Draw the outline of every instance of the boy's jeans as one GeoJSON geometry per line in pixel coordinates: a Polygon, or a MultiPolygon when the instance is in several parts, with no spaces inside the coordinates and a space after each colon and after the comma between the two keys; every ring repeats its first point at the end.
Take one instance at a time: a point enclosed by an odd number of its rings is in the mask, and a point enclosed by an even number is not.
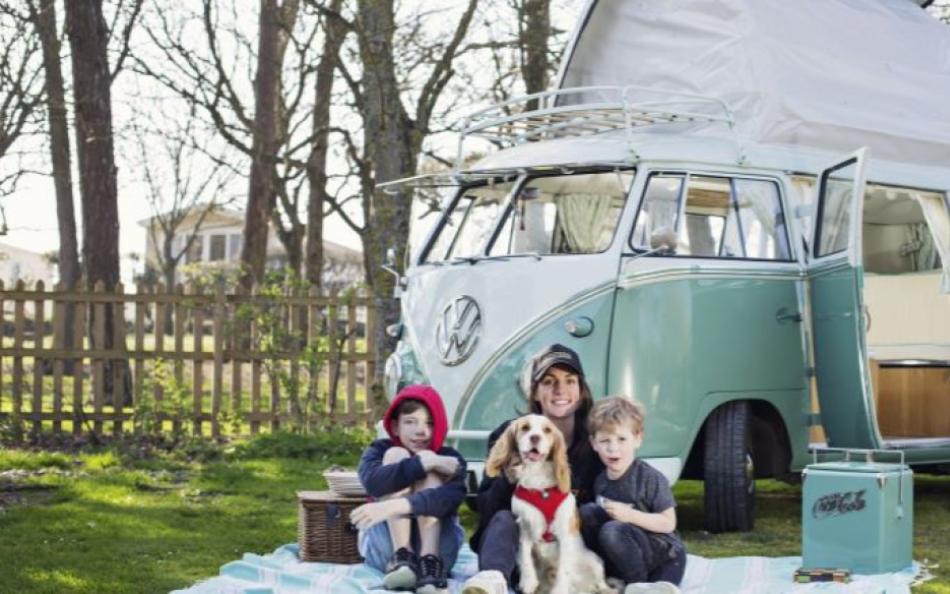
{"type": "MultiPolygon", "coordinates": [[[[366,565],[382,572],[386,572],[386,567],[394,551],[387,523],[382,522],[359,532],[358,537],[358,549],[366,565]]],[[[440,524],[439,553],[444,565],[447,575],[455,563],[461,546],[464,540],[464,531],[459,523],[457,515],[450,518],[442,518],[440,524]]],[[[411,544],[414,552],[419,553],[419,541],[418,526],[413,519],[412,526],[411,544]]]]}
{"type": "Polygon", "coordinates": [[[582,532],[586,545],[603,558],[606,565],[607,575],[621,579],[626,583],[667,581],[679,585],[685,572],[686,552],[681,548],[670,549],[668,545],[649,532],[625,522],[614,521],[598,504],[592,502],[583,505],[580,509],[582,524],[582,532]]]}

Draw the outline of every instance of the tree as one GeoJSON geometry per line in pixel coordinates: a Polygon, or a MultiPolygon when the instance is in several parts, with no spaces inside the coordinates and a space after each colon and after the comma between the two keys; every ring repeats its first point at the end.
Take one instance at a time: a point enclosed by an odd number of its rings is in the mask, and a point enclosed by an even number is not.
{"type": "Polygon", "coordinates": [[[357,12],[354,27],[363,74],[359,85],[354,84],[352,75],[343,74],[349,82],[363,125],[362,156],[356,157],[356,150],[351,151],[358,163],[363,199],[364,226],[361,232],[367,281],[378,311],[376,327],[369,329],[375,336],[377,370],[382,370],[383,357],[394,348],[394,340],[385,333],[385,327],[396,322],[399,316],[398,304],[392,299],[394,279],[382,269],[388,250],[393,249],[399,262],[403,260],[408,241],[411,197],[405,190],[390,195],[376,188],[376,184],[414,174],[439,98],[454,74],[453,63],[470,26],[478,0],[469,0],[447,43],[439,47],[428,47],[433,64],[414,101],[414,114],[409,116],[402,101],[406,93],[397,76],[394,36],[396,29],[394,0],[357,0],[357,12]]]}
{"type": "MultiPolygon", "coordinates": [[[[82,258],[87,285],[92,288],[99,281],[110,290],[119,284],[119,226],[117,196],[117,170],[115,165],[111,90],[112,81],[118,74],[128,53],[128,40],[142,1],[137,0],[132,4],[130,16],[122,33],[122,47],[111,72],[107,52],[111,34],[103,15],[102,0],[89,0],[80,2],[66,2],[66,26],[70,44],[74,102],[74,110],[83,229],[82,258]]],[[[114,345],[114,326],[125,321],[113,319],[113,308],[105,308],[105,344],[96,344],[94,307],[89,317],[91,343],[99,349],[124,348],[124,344],[114,345]]],[[[110,363],[105,374],[107,391],[113,394],[113,404],[120,402],[111,380],[115,377],[110,363]]],[[[122,374],[123,402],[128,405],[132,398],[127,370],[122,374]]]]}
{"type": "MultiPolygon", "coordinates": [[[[14,144],[22,137],[33,132],[37,114],[42,105],[42,67],[39,42],[36,36],[31,34],[28,15],[19,12],[11,6],[0,6],[0,86],[0,162],[6,166],[0,169],[0,198],[14,192],[20,179],[28,170],[20,163],[12,167],[8,166],[14,156],[14,144]]],[[[6,233],[6,222],[0,202],[0,234],[6,233]]]]}
{"type": "Polygon", "coordinates": [[[299,8],[299,0],[260,0],[259,28],[257,66],[254,84],[255,104],[249,185],[241,260],[243,268],[241,283],[249,290],[255,281],[262,281],[265,266],[268,225],[276,200],[274,161],[279,145],[279,132],[278,125],[281,91],[281,73],[285,51],[299,8]]]}
{"type": "MultiPolygon", "coordinates": [[[[79,261],[74,201],[72,187],[70,141],[67,119],[66,93],[61,61],[61,44],[56,22],[55,4],[53,0],[27,0],[30,17],[42,47],[43,67],[45,78],[46,104],[49,131],[49,146],[57,209],[57,219],[59,235],[59,247],[57,261],[60,284],[70,289],[76,287],[82,275],[79,261]]],[[[56,347],[71,349],[74,344],[74,328],[75,308],[72,303],[65,303],[64,308],[63,336],[56,335],[56,340],[62,342],[56,347]]],[[[65,365],[66,373],[71,372],[72,362],[68,361],[65,365]]]]}
{"type": "MultiPolygon", "coordinates": [[[[550,9],[550,0],[514,0],[514,7],[518,14],[518,41],[522,74],[525,84],[526,93],[531,94],[543,91],[548,88],[549,74],[548,45],[551,34],[550,9]]],[[[532,99],[525,108],[531,110],[538,108],[538,100],[532,99]]]]}
{"type": "Polygon", "coordinates": [[[323,241],[324,207],[331,199],[327,192],[328,177],[327,166],[330,132],[330,117],[333,87],[338,63],[340,49],[347,32],[346,24],[334,15],[339,14],[343,0],[331,0],[329,7],[330,15],[324,16],[324,41],[323,50],[317,68],[315,86],[315,98],[312,119],[312,148],[307,164],[307,175],[309,186],[309,199],[307,209],[307,226],[305,278],[312,287],[321,287],[324,262],[323,241]]]}

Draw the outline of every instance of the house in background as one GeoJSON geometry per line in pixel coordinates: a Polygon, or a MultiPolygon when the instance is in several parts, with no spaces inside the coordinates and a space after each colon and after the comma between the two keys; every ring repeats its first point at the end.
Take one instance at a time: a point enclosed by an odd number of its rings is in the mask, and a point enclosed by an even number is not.
{"type": "Polygon", "coordinates": [[[42,280],[47,289],[51,288],[54,282],[54,265],[46,255],[6,244],[0,243],[0,279],[7,288],[14,286],[18,280],[23,280],[28,287],[32,288],[36,282],[42,280]]]}
{"type": "MultiPolygon", "coordinates": [[[[202,205],[192,209],[179,226],[172,242],[176,254],[185,249],[189,238],[196,233],[195,239],[179,264],[176,274],[176,282],[184,282],[187,278],[187,271],[196,268],[235,269],[239,266],[243,239],[244,211],[219,207],[207,213],[201,221],[202,205]]],[[[323,285],[325,290],[342,289],[362,282],[364,278],[362,252],[336,243],[324,240],[324,253],[323,285]]],[[[161,269],[157,255],[164,237],[156,218],[152,217],[138,222],[146,231],[145,267],[161,280],[161,269]]],[[[271,224],[268,235],[266,268],[274,270],[287,266],[287,255],[271,224]]]]}

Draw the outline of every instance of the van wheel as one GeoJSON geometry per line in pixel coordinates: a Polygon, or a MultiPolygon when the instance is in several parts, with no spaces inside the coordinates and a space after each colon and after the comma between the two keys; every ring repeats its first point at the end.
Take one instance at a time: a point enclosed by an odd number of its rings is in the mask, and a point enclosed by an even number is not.
{"type": "Polygon", "coordinates": [[[734,531],[751,531],[754,525],[755,476],[751,446],[751,414],[748,402],[737,401],[725,404],[716,409],[706,421],[704,432],[704,478],[705,526],[707,530],[714,533],[734,531]]]}

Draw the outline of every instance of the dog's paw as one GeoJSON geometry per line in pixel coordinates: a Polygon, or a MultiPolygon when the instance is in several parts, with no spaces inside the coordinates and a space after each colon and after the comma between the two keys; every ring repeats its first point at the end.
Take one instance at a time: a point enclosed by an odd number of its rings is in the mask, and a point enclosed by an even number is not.
{"type": "Polygon", "coordinates": [[[539,582],[536,576],[525,574],[523,571],[519,583],[519,588],[522,594],[535,594],[539,587],[539,582]]]}

